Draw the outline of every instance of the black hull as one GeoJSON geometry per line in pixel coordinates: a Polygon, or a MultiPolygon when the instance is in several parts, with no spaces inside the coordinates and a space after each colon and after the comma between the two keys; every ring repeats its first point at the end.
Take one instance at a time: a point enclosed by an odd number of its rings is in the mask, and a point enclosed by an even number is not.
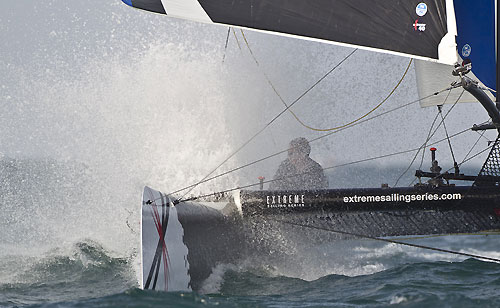
{"type": "Polygon", "coordinates": [[[212,273],[212,269],[219,264],[230,264],[240,259],[245,250],[243,244],[243,234],[240,217],[236,216],[227,216],[218,211],[203,205],[192,203],[185,203],[177,205],[179,216],[179,220],[184,229],[184,241],[189,250],[188,259],[190,266],[189,272],[191,279],[191,286],[193,290],[199,290],[202,286],[202,282],[212,273]]]}
{"type": "Polygon", "coordinates": [[[378,237],[391,236],[471,233],[496,230],[500,230],[500,190],[497,186],[485,187],[437,187],[421,186],[423,187],[393,188],[339,189],[315,191],[241,191],[243,215],[249,217],[273,217],[278,220],[324,227],[332,230],[378,237]]]}
{"type": "Polygon", "coordinates": [[[264,261],[273,252],[293,245],[293,241],[309,241],[314,239],[316,244],[346,235],[357,236],[380,237],[466,233],[500,230],[500,190],[497,186],[481,187],[433,187],[426,186],[409,188],[341,189],[314,191],[240,191],[237,197],[213,203],[219,205],[218,210],[202,202],[182,202],[174,207],[166,195],[146,187],[143,199],[142,228],[143,288],[170,291],[203,289],[203,283],[217,265],[232,263],[244,257],[251,257],[264,261]],[[177,237],[169,236],[169,232],[177,232],[177,237]],[[186,251],[176,256],[176,250],[186,251]],[[159,218],[155,224],[155,212],[159,218]],[[325,232],[316,229],[330,230],[325,232]]]}

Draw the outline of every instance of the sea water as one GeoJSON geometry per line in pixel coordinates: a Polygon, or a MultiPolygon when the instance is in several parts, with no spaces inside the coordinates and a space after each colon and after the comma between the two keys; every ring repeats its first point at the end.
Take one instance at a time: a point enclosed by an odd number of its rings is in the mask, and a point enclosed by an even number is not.
{"type": "MultiPolygon", "coordinates": [[[[243,259],[233,264],[218,264],[198,292],[182,292],[166,293],[139,289],[138,239],[137,224],[133,217],[124,217],[103,228],[99,216],[86,211],[83,203],[66,203],[69,197],[86,199],[81,194],[92,194],[84,189],[93,185],[85,173],[86,166],[62,164],[49,161],[11,161],[1,162],[2,182],[12,186],[2,186],[2,202],[0,254],[0,307],[196,307],[211,306],[234,307],[379,307],[387,306],[424,307],[497,307],[500,299],[500,264],[446,253],[360,239],[332,239],[331,234],[323,234],[326,242],[303,245],[299,244],[289,249],[284,248],[260,259],[243,259]],[[95,228],[103,233],[93,232],[89,226],[81,227],[92,220],[95,228]],[[79,189],[62,183],[78,183],[79,189]],[[61,205],[58,200],[62,195],[65,200],[61,205]]],[[[500,259],[499,235],[485,235],[466,235],[441,237],[405,238],[401,241],[500,259]]],[[[368,170],[357,170],[369,174],[368,170]]],[[[295,232],[306,232],[298,228],[295,232]]]]}
{"type": "MultiPolygon", "coordinates": [[[[279,268],[266,266],[254,267],[243,264],[224,264],[217,267],[206,283],[204,292],[183,292],[167,293],[137,289],[133,257],[121,256],[108,250],[96,241],[82,240],[64,249],[43,252],[35,256],[5,253],[6,246],[2,245],[2,256],[0,266],[0,307],[198,307],[211,306],[234,307],[397,307],[498,307],[500,280],[500,264],[410,249],[406,249],[390,244],[377,245],[369,242],[357,241],[320,248],[325,252],[320,259],[328,258],[331,267],[322,267],[312,255],[299,266],[309,267],[318,278],[310,280],[281,273],[279,268]]],[[[498,238],[474,237],[451,238],[459,243],[454,245],[445,239],[433,240],[425,243],[440,246],[451,246],[461,250],[464,242],[472,243],[476,248],[464,251],[473,252],[498,258],[498,238]]]]}
{"type": "MultiPolygon", "coordinates": [[[[290,139],[301,136],[311,139],[324,135],[301,125],[287,112],[240,150],[236,151],[285,108],[267,80],[266,75],[286,102],[291,103],[349,53],[352,49],[246,32],[247,47],[241,32],[232,33],[225,49],[227,29],[170,19],[129,8],[123,4],[99,1],[73,2],[54,0],[41,2],[20,1],[0,3],[1,56],[0,61],[0,307],[132,307],[179,306],[275,307],[334,306],[369,307],[378,306],[497,307],[500,295],[499,264],[385,243],[353,239],[324,242],[311,248],[277,252],[269,258],[218,265],[198,293],[165,293],[139,290],[139,213],[142,190],[145,184],[168,193],[198,182],[229,156],[233,156],[213,174],[233,169],[286,149],[290,139]],[[256,66],[248,47],[260,61],[256,66]]],[[[331,187],[377,187],[385,183],[392,186],[414,158],[414,152],[352,165],[345,164],[418,147],[425,141],[436,110],[418,108],[418,104],[311,143],[312,157],[328,169],[331,187]]],[[[356,50],[354,56],[294,105],[293,111],[310,126],[325,128],[339,126],[366,113],[387,96],[404,72],[408,59],[356,50]]],[[[270,179],[285,153],[196,187],[190,194],[201,194],[255,183],[260,175],[270,179]]],[[[499,258],[498,235],[472,235],[418,239],[419,244],[499,258]]],[[[447,127],[451,134],[488,119],[481,106],[466,105],[447,119],[447,127]]],[[[411,73],[379,112],[416,100],[415,78],[411,73]]],[[[479,136],[472,132],[453,139],[454,154],[462,160],[479,136]]],[[[410,186],[415,168],[429,169],[429,156],[420,154],[397,185],[410,186]]],[[[447,143],[438,144],[438,159],[444,171],[453,166],[447,143]]],[[[484,148],[492,136],[484,135],[471,155],[484,148]]],[[[486,156],[482,154],[467,170],[477,172],[486,156]]],[[[433,140],[445,137],[444,129],[440,129],[433,140]]]]}

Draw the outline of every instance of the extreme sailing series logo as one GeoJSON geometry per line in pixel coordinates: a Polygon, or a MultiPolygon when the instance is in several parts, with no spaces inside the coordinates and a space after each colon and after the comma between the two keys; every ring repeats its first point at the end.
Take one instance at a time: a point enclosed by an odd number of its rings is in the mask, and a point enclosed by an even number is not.
{"type": "Polygon", "coordinates": [[[283,195],[270,195],[266,196],[266,202],[267,208],[300,208],[305,207],[305,204],[304,199],[305,195],[301,194],[302,195],[292,194],[285,194],[283,195]]]}
{"type": "Polygon", "coordinates": [[[343,198],[343,203],[354,203],[377,202],[404,202],[408,203],[416,201],[430,201],[453,200],[458,200],[462,199],[462,195],[460,193],[448,194],[432,194],[428,193],[422,194],[403,194],[396,193],[388,195],[368,195],[360,196],[356,195],[352,196],[347,196],[343,198]]]}

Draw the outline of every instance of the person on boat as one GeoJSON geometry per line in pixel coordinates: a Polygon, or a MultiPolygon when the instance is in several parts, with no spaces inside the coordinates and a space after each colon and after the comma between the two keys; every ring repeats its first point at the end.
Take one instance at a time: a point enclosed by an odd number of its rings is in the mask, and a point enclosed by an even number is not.
{"type": "Polygon", "coordinates": [[[294,139],[290,142],[290,146],[288,150],[288,157],[280,165],[270,184],[270,190],[287,190],[310,189],[324,189],[328,188],[328,181],[320,164],[309,157],[311,148],[307,139],[300,137],[294,139]]]}

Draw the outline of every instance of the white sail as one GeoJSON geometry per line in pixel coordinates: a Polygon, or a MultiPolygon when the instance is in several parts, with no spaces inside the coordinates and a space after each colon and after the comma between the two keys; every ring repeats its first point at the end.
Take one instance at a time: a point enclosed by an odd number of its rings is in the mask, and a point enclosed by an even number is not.
{"type": "MultiPolygon", "coordinates": [[[[460,77],[453,76],[452,72],[454,68],[452,65],[448,65],[420,60],[415,60],[415,68],[417,87],[420,100],[421,98],[427,98],[420,101],[421,107],[427,107],[445,104],[454,104],[459,99],[458,103],[466,103],[477,102],[477,99],[475,98],[469,93],[460,89],[442,92],[437,95],[431,95],[449,87],[454,82],[458,82],[460,77]]],[[[479,80],[471,71],[468,75],[475,80],[479,80]]],[[[494,101],[495,97],[488,90],[487,95],[494,101]]],[[[486,86],[480,81],[479,85],[484,88],[486,86]]]]}

